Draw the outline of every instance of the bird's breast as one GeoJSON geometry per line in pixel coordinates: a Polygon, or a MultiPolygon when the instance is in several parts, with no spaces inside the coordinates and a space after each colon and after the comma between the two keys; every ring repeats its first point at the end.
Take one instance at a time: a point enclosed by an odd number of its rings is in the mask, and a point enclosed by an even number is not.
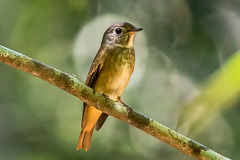
{"type": "Polygon", "coordinates": [[[122,49],[120,48],[119,50],[115,50],[109,53],[107,56],[100,74],[95,85],[94,90],[98,92],[103,92],[103,93],[108,95],[111,99],[115,100],[119,97],[120,97],[127,85],[134,68],[135,62],[135,54],[133,49],[122,49]]]}

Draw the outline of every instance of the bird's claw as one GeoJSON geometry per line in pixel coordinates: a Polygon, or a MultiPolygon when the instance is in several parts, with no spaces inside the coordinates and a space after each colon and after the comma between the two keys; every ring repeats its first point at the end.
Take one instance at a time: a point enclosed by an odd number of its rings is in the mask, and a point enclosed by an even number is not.
{"type": "Polygon", "coordinates": [[[127,105],[123,105],[127,108],[127,114],[130,114],[128,113],[133,112],[133,109],[127,105]]]}
{"type": "Polygon", "coordinates": [[[119,98],[118,97],[117,102],[120,102],[123,106],[127,108],[127,116],[131,111],[132,113],[133,109],[127,105],[119,98]]]}
{"type": "Polygon", "coordinates": [[[99,93],[104,96],[107,100],[110,99],[108,98],[110,97],[102,92],[99,93]]]}

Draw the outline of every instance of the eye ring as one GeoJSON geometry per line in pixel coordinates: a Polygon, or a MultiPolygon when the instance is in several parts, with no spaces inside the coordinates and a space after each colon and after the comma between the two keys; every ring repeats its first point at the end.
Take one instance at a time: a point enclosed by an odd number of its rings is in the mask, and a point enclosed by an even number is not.
{"type": "Polygon", "coordinates": [[[121,34],[122,33],[122,29],[120,28],[116,28],[115,31],[117,34],[121,34]]]}

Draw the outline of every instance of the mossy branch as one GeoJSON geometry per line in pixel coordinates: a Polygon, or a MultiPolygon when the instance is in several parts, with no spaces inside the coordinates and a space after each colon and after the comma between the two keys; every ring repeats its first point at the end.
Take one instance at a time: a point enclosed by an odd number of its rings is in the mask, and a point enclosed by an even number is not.
{"type": "Polygon", "coordinates": [[[74,76],[63,72],[33,59],[29,57],[17,52],[2,46],[0,46],[0,61],[8,65],[33,75],[67,92],[85,102],[108,114],[129,124],[166,143],[184,153],[197,159],[222,160],[226,160],[229,159],[219,154],[197,142],[186,137],[167,127],[152,119],[133,110],[129,110],[124,106],[120,103],[111,100],[100,94],[92,91],[93,90],[82,83],[74,76]]]}

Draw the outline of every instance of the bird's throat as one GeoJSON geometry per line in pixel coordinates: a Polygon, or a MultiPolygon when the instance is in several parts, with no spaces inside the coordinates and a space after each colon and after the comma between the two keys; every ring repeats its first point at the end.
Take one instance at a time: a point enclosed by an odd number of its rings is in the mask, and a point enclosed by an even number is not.
{"type": "Polygon", "coordinates": [[[135,35],[137,33],[129,33],[128,43],[127,44],[127,48],[133,48],[133,46],[135,35]]]}

